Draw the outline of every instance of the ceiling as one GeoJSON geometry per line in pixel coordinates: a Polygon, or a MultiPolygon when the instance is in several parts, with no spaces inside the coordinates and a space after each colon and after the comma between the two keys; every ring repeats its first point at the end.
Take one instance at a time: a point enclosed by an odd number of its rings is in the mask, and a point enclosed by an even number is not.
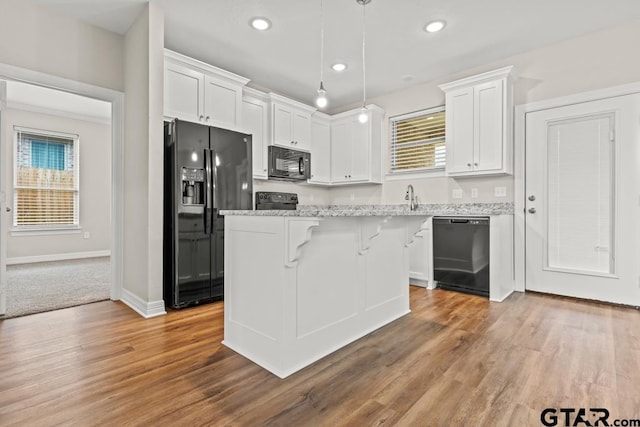
{"type": "Polygon", "coordinates": [[[110,123],[111,119],[111,103],[86,97],[63,91],[25,83],[16,81],[6,81],[7,87],[7,105],[11,108],[25,108],[46,113],[51,113],[67,115],[81,119],[98,121],[104,123],[110,123]]]}
{"type": "MultiPolygon", "coordinates": [[[[439,78],[515,54],[640,18],[640,0],[481,0],[373,0],[366,7],[366,75],[367,97],[373,97],[439,78]],[[432,34],[423,31],[424,24],[435,19],[444,19],[448,24],[442,32],[432,34]]],[[[320,0],[151,0],[165,11],[165,47],[249,78],[253,87],[270,90],[313,105],[320,78],[320,0]],[[265,16],[273,23],[270,30],[261,33],[249,27],[249,20],[256,16],[265,16]]],[[[362,101],[362,7],[353,0],[323,0],[325,29],[324,83],[329,101],[328,112],[337,112],[362,101]],[[336,61],[346,62],[349,68],[339,75],[328,67],[336,61]]],[[[138,0],[35,0],[38,4],[63,14],[69,15],[124,35],[147,1],[138,0]]]]}

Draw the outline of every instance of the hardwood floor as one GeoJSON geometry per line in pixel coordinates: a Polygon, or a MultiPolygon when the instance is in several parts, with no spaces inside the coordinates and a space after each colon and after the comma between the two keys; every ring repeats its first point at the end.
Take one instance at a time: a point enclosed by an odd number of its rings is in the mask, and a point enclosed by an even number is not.
{"type": "Polygon", "coordinates": [[[483,298],[440,290],[432,291],[411,287],[411,313],[282,381],[221,344],[223,332],[223,303],[170,312],[167,316],[145,320],[119,302],[104,302],[0,322],[0,425],[198,425],[279,426],[334,425],[515,426],[540,425],[540,412],[545,408],[608,408],[613,418],[640,418],[640,313],[634,309],[530,293],[516,293],[503,303],[491,303],[483,298]]]}

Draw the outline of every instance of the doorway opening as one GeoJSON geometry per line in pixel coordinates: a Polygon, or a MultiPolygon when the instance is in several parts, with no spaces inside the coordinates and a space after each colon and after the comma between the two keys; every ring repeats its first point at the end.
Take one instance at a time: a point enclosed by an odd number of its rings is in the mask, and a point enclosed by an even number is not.
{"type": "Polygon", "coordinates": [[[2,222],[6,267],[4,290],[5,304],[4,318],[26,315],[114,298],[112,275],[112,248],[113,240],[112,223],[113,183],[112,174],[113,106],[111,102],[7,78],[0,130],[2,134],[2,177],[5,197],[2,222]]]}

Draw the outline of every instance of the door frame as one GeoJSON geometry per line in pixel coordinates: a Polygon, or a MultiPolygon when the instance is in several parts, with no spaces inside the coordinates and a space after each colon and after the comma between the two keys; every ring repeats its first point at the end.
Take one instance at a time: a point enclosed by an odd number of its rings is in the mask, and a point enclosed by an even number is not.
{"type": "Polygon", "coordinates": [[[526,162],[525,155],[526,131],[526,115],[533,112],[621,96],[640,93],[640,82],[633,83],[569,95],[531,103],[515,106],[514,149],[514,262],[515,284],[514,290],[524,292],[526,288],[525,270],[526,258],[526,235],[525,230],[526,226],[525,205],[526,200],[525,183],[526,162]]]}
{"type": "MultiPolygon", "coordinates": [[[[64,91],[104,101],[110,102],[112,106],[111,129],[111,182],[112,186],[111,197],[111,246],[111,277],[110,300],[117,300],[121,299],[123,279],[123,224],[124,220],[123,201],[123,172],[124,160],[123,156],[124,134],[124,93],[122,92],[35,71],[0,63],[0,78],[19,81],[64,91]]],[[[7,191],[7,184],[4,179],[4,174],[0,174],[0,191],[7,191]]],[[[0,149],[4,150],[6,142],[0,134],[0,149]]],[[[9,230],[3,230],[0,221],[0,235],[9,230]]],[[[1,245],[3,250],[6,243],[2,241],[1,245]]],[[[4,162],[4,151],[2,151],[2,162],[4,162]]]]}

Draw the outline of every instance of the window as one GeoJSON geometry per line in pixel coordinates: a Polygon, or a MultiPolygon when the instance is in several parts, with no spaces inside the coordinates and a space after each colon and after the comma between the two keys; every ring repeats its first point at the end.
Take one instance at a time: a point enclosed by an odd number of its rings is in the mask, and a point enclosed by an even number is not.
{"type": "Polygon", "coordinates": [[[390,168],[390,173],[417,172],[444,168],[446,164],[445,129],[445,111],[444,106],[390,118],[391,134],[391,152],[390,157],[391,161],[390,168]]]}
{"type": "Polygon", "coordinates": [[[24,128],[15,127],[14,197],[13,202],[14,209],[13,226],[21,229],[62,228],[79,226],[78,136],[24,128]]]}

